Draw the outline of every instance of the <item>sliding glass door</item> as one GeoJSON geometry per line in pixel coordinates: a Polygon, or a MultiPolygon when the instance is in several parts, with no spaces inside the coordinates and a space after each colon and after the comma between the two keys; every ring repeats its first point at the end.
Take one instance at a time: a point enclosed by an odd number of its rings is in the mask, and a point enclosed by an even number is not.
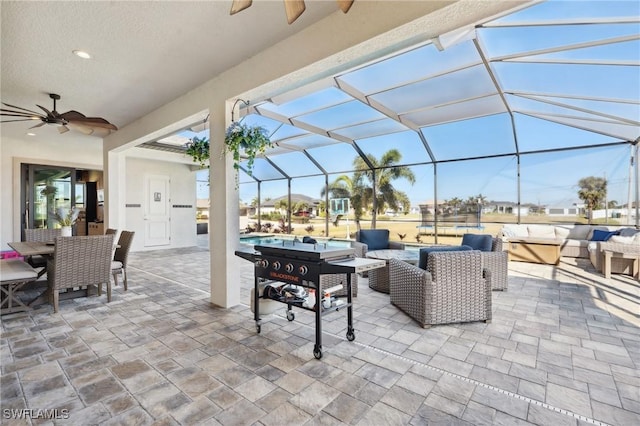
{"type": "Polygon", "coordinates": [[[84,194],[82,190],[77,195],[75,169],[40,165],[22,164],[22,188],[21,192],[22,202],[22,228],[53,228],[60,227],[51,214],[61,208],[68,210],[73,206],[82,207],[84,194]]]}

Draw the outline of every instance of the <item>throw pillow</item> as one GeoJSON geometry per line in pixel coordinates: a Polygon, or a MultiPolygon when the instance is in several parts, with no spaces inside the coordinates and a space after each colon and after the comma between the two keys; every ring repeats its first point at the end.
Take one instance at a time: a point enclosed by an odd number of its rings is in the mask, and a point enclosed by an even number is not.
{"type": "Polygon", "coordinates": [[[626,237],[631,236],[633,237],[635,235],[640,231],[633,228],[621,228],[618,235],[626,237]]]}
{"type": "Polygon", "coordinates": [[[610,237],[609,241],[616,243],[626,244],[630,244],[634,243],[634,236],[627,236],[615,235],[610,237]]]}
{"type": "Polygon", "coordinates": [[[605,241],[609,240],[612,236],[617,235],[617,231],[605,231],[597,229],[595,229],[592,236],[591,241],[605,241]]]}

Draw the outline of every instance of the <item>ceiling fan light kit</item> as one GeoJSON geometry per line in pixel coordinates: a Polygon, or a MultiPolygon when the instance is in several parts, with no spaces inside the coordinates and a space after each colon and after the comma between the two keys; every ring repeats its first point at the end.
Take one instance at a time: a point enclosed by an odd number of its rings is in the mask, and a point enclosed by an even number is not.
{"type": "Polygon", "coordinates": [[[13,109],[0,108],[0,116],[5,117],[16,117],[12,119],[1,119],[0,123],[39,120],[40,122],[29,129],[40,127],[46,124],[54,125],[58,126],[59,133],[65,133],[71,129],[79,131],[87,135],[105,136],[114,131],[118,130],[117,127],[101,117],[87,117],[83,114],[75,110],[71,110],[61,114],[57,112],[56,105],[56,101],[61,99],[60,95],[51,93],[49,96],[53,101],[53,109],[51,111],[44,107],[37,105],[45,114],[9,104],[3,102],[2,104],[7,107],[13,109]]]}
{"type": "MultiPolygon", "coordinates": [[[[306,8],[304,0],[283,0],[284,2],[287,19],[288,24],[292,24],[304,12],[306,8]]],[[[233,0],[230,15],[233,15],[251,6],[252,4],[252,0],[233,0]]],[[[347,13],[355,0],[336,0],[341,11],[347,13]]]]}

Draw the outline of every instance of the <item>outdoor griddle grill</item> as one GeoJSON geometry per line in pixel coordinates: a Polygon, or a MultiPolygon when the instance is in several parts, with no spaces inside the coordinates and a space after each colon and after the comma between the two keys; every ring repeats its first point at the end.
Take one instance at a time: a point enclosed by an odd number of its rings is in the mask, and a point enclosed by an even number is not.
{"type": "Polygon", "coordinates": [[[346,307],[347,311],[347,331],[346,336],[349,341],[353,341],[355,337],[353,326],[353,306],[351,286],[351,273],[357,273],[384,267],[385,261],[371,259],[355,258],[355,249],[332,246],[324,243],[316,244],[311,244],[294,241],[284,241],[279,243],[256,245],[253,250],[239,250],[234,253],[238,256],[254,263],[254,316],[257,332],[261,332],[261,320],[259,310],[259,282],[270,281],[297,285],[316,290],[316,301],[313,307],[306,307],[284,301],[288,306],[287,313],[287,319],[292,322],[295,318],[291,307],[314,311],[316,328],[315,334],[316,340],[313,353],[316,359],[322,358],[322,339],[321,320],[322,316],[346,307]],[[346,274],[347,303],[339,306],[334,306],[327,308],[322,307],[319,281],[320,276],[326,274],[346,274]]]}

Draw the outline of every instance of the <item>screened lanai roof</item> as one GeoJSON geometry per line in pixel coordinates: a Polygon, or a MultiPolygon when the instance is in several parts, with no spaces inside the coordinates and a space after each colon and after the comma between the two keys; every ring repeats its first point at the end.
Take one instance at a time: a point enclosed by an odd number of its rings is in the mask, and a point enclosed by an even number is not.
{"type": "Polygon", "coordinates": [[[352,171],[354,157],[380,153],[381,147],[398,149],[402,155],[401,165],[429,164],[469,159],[506,156],[590,147],[617,146],[640,138],[640,1],[550,1],[536,4],[506,16],[455,31],[424,44],[317,83],[303,96],[287,100],[287,95],[253,104],[243,110],[243,122],[265,126],[276,146],[255,161],[252,177],[241,172],[240,182],[265,181],[352,171]]]}

